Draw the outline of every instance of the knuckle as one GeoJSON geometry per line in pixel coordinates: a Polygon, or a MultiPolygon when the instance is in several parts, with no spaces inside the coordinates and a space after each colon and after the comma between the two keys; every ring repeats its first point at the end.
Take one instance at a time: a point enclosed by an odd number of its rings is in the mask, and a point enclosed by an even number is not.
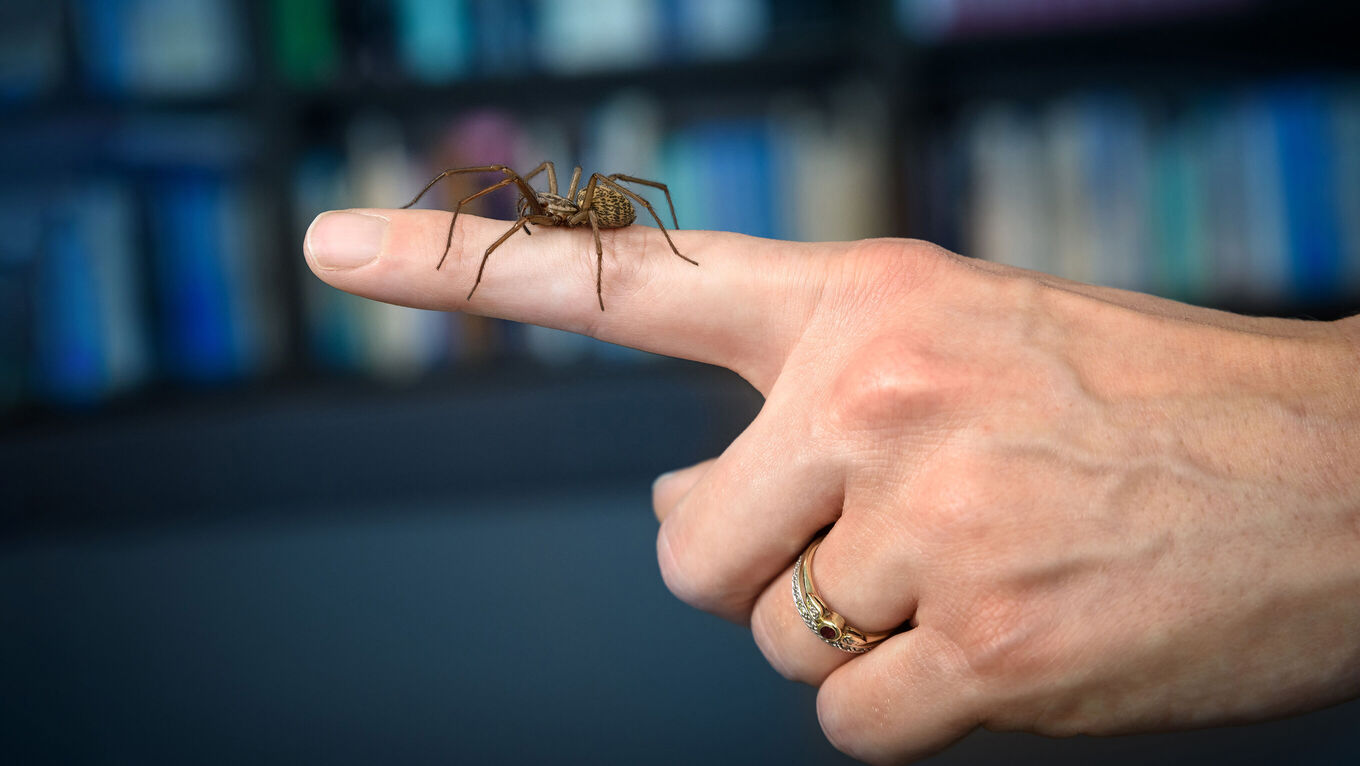
{"type": "Polygon", "coordinates": [[[802,681],[795,668],[791,666],[785,658],[779,646],[782,636],[778,622],[763,601],[752,614],[751,630],[755,643],[767,661],[778,674],[789,681],[802,681]]]}
{"type": "MultiPolygon", "coordinates": [[[[616,298],[635,299],[659,273],[654,260],[652,236],[662,236],[658,232],[646,226],[624,226],[626,227],[601,230],[603,252],[603,268],[611,273],[604,280],[608,292],[616,298]]],[[[592,290],[594,285],[597,254],[592,236],[587,229],[586,237],[587,243],[585,262],[592,290]]]]}
{"type": "Polygon", "coordinates": [[[828,414],[835,426],[847,431],[877,431],[909,421],[917,421],[941,410],[946,402],[950,387],[945,366],[932,356],[921,340],[907,337],[876,338],[855,352],[833,383],[828,414]]]}
{"type": "Polygon", "coordinates": [[[949,487],[946,491],[929,493],[929,499],[920,501],[914,521],[914,532],[918,539],[936,555],[946,558],[972,552],[979,544],[978,537],[985,533],[979,531],[976,507],[970,496],[971,492],[968,486],[949,487]]]}
{"type": "Polygon", "coordinates": [[[902,296],[929,283],[946,264],[957,258],[944,249],[924,241],[894,238],[878,238],[857,241],[836,261],[831,284],[836,288],[832,294],[851,307],[869,307],[899,300],[902,296]]]}
{"type": "Polygon", "coordinates": [[[977,694],[974,683],[951,636],[928,628],[918,635],[916,651],[891,652],[889,660],[864,674],[833,673],[818,691],[817,714],[823,733],[834,747],[853,758],[870,763],[904,763],[932,755],[980,725],[983,701],[977,694]]]}
{"type": "Polygon", "coordinates": [[[469,246],[470,228],[476,228],[472,217],[459,215],[456,221],[450,213],[450,222],[453,226],[452,232],[448,232],[448,224],[435,227],[438,236],[431,241],[429,248],[431,254],[429,257],[430,261],[436,263],[447,254],[452,263],[460,264],[459,268],[466,268],[469,261],[475,268],[476,258],[480,258],[481,249],[469,246]]]}
{"type": "Polygon", "coordinates": [[[981,687],[995,694],[1003,694],[1015,704],[1031,689],[1041,685],[1044,677],[1060,665],[1061,653],[1054,638],[1053,622],[1045,617],[1041,606],[1011,594],[1000,593],[987,596],[976,603],[968,623],[959,632],[958,643],[964,666],[981,687]]]}
{"type": "Polygon", "coordinates": [[[821,686],[816,699],[816,708],[819,724],[828,742],[839,751],[858,760],[869,760],[870,754],[866,734],[873,724],[864,718],[866,714],[872,714],[872,710],[860,710],[849,705],[850,697],[833,678],[821,686]]]}
{"type": "Polygon", "coordinates": [[[845,722],[846,718],[837,701],[833,695],[831,685],[827,684],[820,689],[816,699],[816,711],[820,727],[827,740],[838,750],[849,755],[853,755],[849,747],[850,734],[846,729],[845,722]]]}
{"type": "Polygon", "coordinates": [[[975,677],[983,681],[1003,679],[1010,675],[1016,650],[1023,641],[1022,615],[1011,600],[1003,598],[989,598],[983,603],[977,604],[969,628],[963,631],[959,643],[965,663],[975,677]]]}
{"type": "Polygon", "coordinates": [[[688,605],[707,612],[726,615],[730,609],[731,598],[730,589],[712,562],[701,555],[698,547],[688,544],[673,532],[673,524],[663,523],[658,534],[658,563],[663,581],[672,594],[688,605]]]}
{"type": "Polygon", "coordinates": [[[964,555],[979,559],[979,565],[988,566],[994,563],[990,557],[979,555],[995,543],[998,533],[1011,528],[1017,522],[999,517],[998,509],[1006,507],[1006,492],[1014,490],[995,476],[997,468],[989,459],[977,457],[965,450],[941,449],[918,473],[918,482],[913,494],[913,532],[938,560],[964,555]]]}

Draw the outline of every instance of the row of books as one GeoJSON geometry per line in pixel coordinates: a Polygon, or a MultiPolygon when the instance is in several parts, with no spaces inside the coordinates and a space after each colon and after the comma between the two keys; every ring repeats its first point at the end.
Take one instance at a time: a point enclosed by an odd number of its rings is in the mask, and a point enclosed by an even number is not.
{"type": "MultiPolygon", "coordinates": [[[[543,0],[279,0],[254,6],[223,0],[12,0],[0,6],[0,99],[21,100],[49,91],[74,74],[82,84],[105,94],[178,97],[230,92],[258,75],[276,73],[295,87],[326,87],[354,81],[447,83],[467,78],[534,73],[570,75],[599,70],[647,67],[666,62],[746,57],[779,39],[790,45],[808,45],[808,32],[840,23],[844,10],[821,0],[543,0]],[[66,61],[78,62],[81,72],[64,72],[66,61]],[[268,54],[266,61],[253,58],[256,50],[268,54]],[[268,39],[253,40],[256,29],[268,39]],[[247,17],[259,9],[263,19],[247,17]]],[[[1228,12],[1262,2],[1253,0],[896,0],[897,19],[907,34],[922,41],[1002,34],[1018,34],[1228,12]]]]}
{"type": "Polygon", "coordinates": [[[261,246],[263,217],[249,185],[225,168],[187,166],[161,169],[135,178],[129,174],[102,173],[21,190],[6,189],[0,224],[19,234],[0,246],[0,287],[4,316],[0,324],[0,407],[33,399],[70,404],[90,403],[162,380],[209,384],[246,379],[276,365],[283,350],[282,303],[261,246]]]}
{"type": "MultiPolygon", "coordinates": [[[[823,104],[791,97],[768,112],[667,123],[660,104],[641,94],[622,94],[572,124],[493,111],[469,111],[430,135],[411,135],[409,127],[382,113],[356,117],[337,145],[318,145],[303,153],[292,173],[293,233],[288,242],[277,242],[278,224],[255,177],[236,158],[192,151],[195,144],[217,144],[233,134],[215,119],[173,121],[173,131],[153,123],[127,129],[117,144],[133,148],[105,161],[102,171],[57,180],[0,184],[0,224],[13,233],[0,245],[0,406],[32,401],[87,405],[158,382],[186,385],[230,384],[267,375],[289,366],[404,380],[430,370],[519,357],[554,365],[594,360],[639,361],[646,356],[578,336],[504,322],[385,305],[350,296],[326,286],[308,272],[301,256],[302,233],[315,215],[330,208],[403,205],[440,168],[497,161],[527,170],[545,159],[662,180],[670,186],[681,225],[795,239],[843,239],[884,234],[890,229],[884,172],[889,145],[885,114],[870,90],[851,86],[823,104]],[[289,349],[288,317],[301,315],[303,348],[289,349]],[[284,269],[297,269],[302,294],[287,294],[284,269]],[[149,156],[159,145],[170,154],[159,163],[149,156]]],[[[509,190],[487,198],[481,214],[510,216],[516,196],[509,190]]],[[[460,185],[448,184],[423,202],[444,209],[460,185]]],[[[661,193],[642,189],[663,210],[661,193]]],[[[249,135],[237,134],[228,143],[249,144],[249,135]]]]}
{"type": "Polygon", "coordinates": [[[1192,300],[1240,305],[1319,305],[1360,296],[1360,82],[1288,81],[1171,104],[1115,93],[1088,93],[1037,105],[1002,102],[977,105],[951,139],[953,151],[965,158],[967,200],[960,225],[969,254],[1076,279],[1192,300]]]}
{"type": "Polygon", "coordinates": [[[642,67],[662,62],[744,56],[763,45],[772,19],[769,0],[280,0],[272,5],[273,45],[281,74],[294,85],[322,86],[353,77],[382,82],[410,80],[438,85],[467,78],[540,72],[572,74],[602,69],[642,67]]]}
{"type": "Polygon", "coordinates": [[[600,69],[648,66],[659,62],[745,56],[763,46],[775,15],[770,0],[283,0],[255,5],[266,15],[259,26],[248,16],[252,5],[223,0],[11,0],[0,7],[0,99],[24,100],[54,89],[72,75],[92,91],[114,95],[177,97],[229,92],[248,83],[253,76],[277,71],[285,81],[299,87],[328,86],[358,78],[387,83],[409,80],[439,84],[470,77],[535,72],[570,74],[600,69]],[[64,72],[66,61],[77,61],[81,72],[64,72]],[[259,27],[269,39],[257,41],[250,34],[259,27]],[[256,49],[270,54],[267,62],[253,58],[256,49]],[[72,54],[64,50],[70,39],[76,48],[72,54]]]}
{"type": "MultiPolygon", "coordinates": [[[[618,94],[576,123],[481,109],[426,131],[378,113],[355,117],[337,143],[312,145],[291,170],[292,236],[279,243],[277,214],[240,154],[252,144],[250,132],[215,119],[134,122],[122,127],[97,173],[28,174],[0,188],[0,372],[0,405],[23,401],[92,402],[155,382],[228,383],[264,376],[289,364],[400,380],[437,368],[519,357],[551,364],[645,357],[577,336],[509,323],[383,305],[337,292],[307,273],[299,249],[306,226],[323,209],[402,205],[440,169],[498,160],[526,171],[544,160],[660,180],[669,185],[682,226],[806,241],[846,240],[898,232],[931,236],[927,221],[899,222],[888,115],[875,89],[850,86],[814,103],[794,95],[732,116],[677,119],[640,92],[618,94]],[[299,295],[284,291],[290,269],[298,269],[299,295]],[[299,314],[303,325],[295,335],[285,323],[299,314]]],[[[955,126],[941,126],[933,159],[949,173],[909,165],[905,184],[952,214],[963,253],[1088,281],[1195,301],[1268,306],[1315,305],[1360,295],[1360,84],[1295,80],[1173,104],[1116,92],[1082,93],[1048,103],[995,102],[975,105],[955,126]]],[[[463,177],[421,201],[444,210],[484,179],[463,177]]],[[[479,214],[510,217],[516,195],[508,190],[486,197],[479,214]]],[[[660,193],[642,189],[660,207],[660,193]]]]}
{"type": "Polygon", "coordinates": [[[1111,25],[1165,20],[1172,18],[1225,12],[1262,4],[1259,0],[896,0],[897,17],[902,28],[915,39],[930,40],[1041,33],[1064,29],[1106,27],[1111,25]]]}

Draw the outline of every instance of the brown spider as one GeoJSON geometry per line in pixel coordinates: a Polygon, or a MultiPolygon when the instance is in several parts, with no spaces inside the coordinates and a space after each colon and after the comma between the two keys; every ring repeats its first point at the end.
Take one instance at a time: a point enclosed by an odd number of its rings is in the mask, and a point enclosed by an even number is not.
{"type": "Polygon", "coordinates": [[[453,211],[444,253],[436,267],[440,270],[450,250],[453,230],[462,205],[512,184],[516,185],[520,192],[515,223],[485,251],[473,286],[468,295],[470,300],[480,283],[487,260],[492,252],[521,227],[530,236],[528,224],[576,227],[588,224],[592,227],[597,254],[597,293],[600,309],[604,310],[601,273],[603,256],[599,230],[625,227],[636,221],[636,213],[630,199],[640,204],[650,212],[676,256],[694,265],[699,264],[678,251],[651,204],[636,193],[620,185],[618,181],[642,184],[660,189],[665,193],[676,228],[678,224],[668,188],[663,184],[622,174],[604,175],[592,173],[583,189],[577,190],[582,173],[581,166],[575,166],[566,196],[559,196],[555,168],[553,162],[545,162],[523,177],[504,165],[468,167],[445,170],[431,180],[419,194],[401,209],[410,208],[439,181],[451,175],[480,172],[502,172],[506,177],[493,185],[460,200],[453,211]],[[545,170],[547,171],[549,190],[537,193],[527,181],[545,170]]]}

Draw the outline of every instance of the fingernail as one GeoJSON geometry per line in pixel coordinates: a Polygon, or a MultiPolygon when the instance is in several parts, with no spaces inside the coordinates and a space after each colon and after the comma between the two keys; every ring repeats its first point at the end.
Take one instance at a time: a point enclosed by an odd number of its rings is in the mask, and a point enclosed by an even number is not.
{"type": "Polygon", "coordinates": [[[388,227],[388,220],[382,216],[351,211],[332,211],[321,214],[314,220],[305,237],[305,248],[314,264],[320,269],[331,270],[353,269],[371,262],[377,258],[382,248],[388,227]]]}

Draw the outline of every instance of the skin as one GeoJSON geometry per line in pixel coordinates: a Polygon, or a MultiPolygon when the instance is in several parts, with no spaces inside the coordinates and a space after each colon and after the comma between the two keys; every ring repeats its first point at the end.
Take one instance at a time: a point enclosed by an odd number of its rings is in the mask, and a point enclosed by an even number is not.
{"type": "Polygon", "coordinates": [[[1163,731],[1266,719],[1338,703],[1360,694],[1360,317],[1332,323],[1244,317],[967,259],[915,240],[801,244],[698,231],[674,232],[674,241],[700,268],[675,260],[657,230],[639,226],[605,232],[604,313],[595,305],[594,245],[588,233],[544,229],[498,249],[475,299],[465,299],[482,252],[506,224],[461,216],[448,263],[436,274],[447,228],[447,212],[374,210],[378,256],[360,266],[332,269],[327,255],[356,245],[345,214],[322,214],[308,235],[307,258],[316,275],[339,289],[397,304],[517,319],[733,369],[767,397],[760,415],[721,456],[659,478],[654,489],[660,571],[672,592],[689,604],[750,626],[758,646],[779,673],[819,687],[817,709],[825,734],[843,752],[872,763],[903,763],[940,750],[977,727],[1058,735],[1163,731]],[[817,554],[814,577],[824,599],[853,625],[870,632],[914,624],[865,655],[849,655],[822,644],[799,619],[788,593],[793,561],[821,527],[834,524],[817,554]]]}

